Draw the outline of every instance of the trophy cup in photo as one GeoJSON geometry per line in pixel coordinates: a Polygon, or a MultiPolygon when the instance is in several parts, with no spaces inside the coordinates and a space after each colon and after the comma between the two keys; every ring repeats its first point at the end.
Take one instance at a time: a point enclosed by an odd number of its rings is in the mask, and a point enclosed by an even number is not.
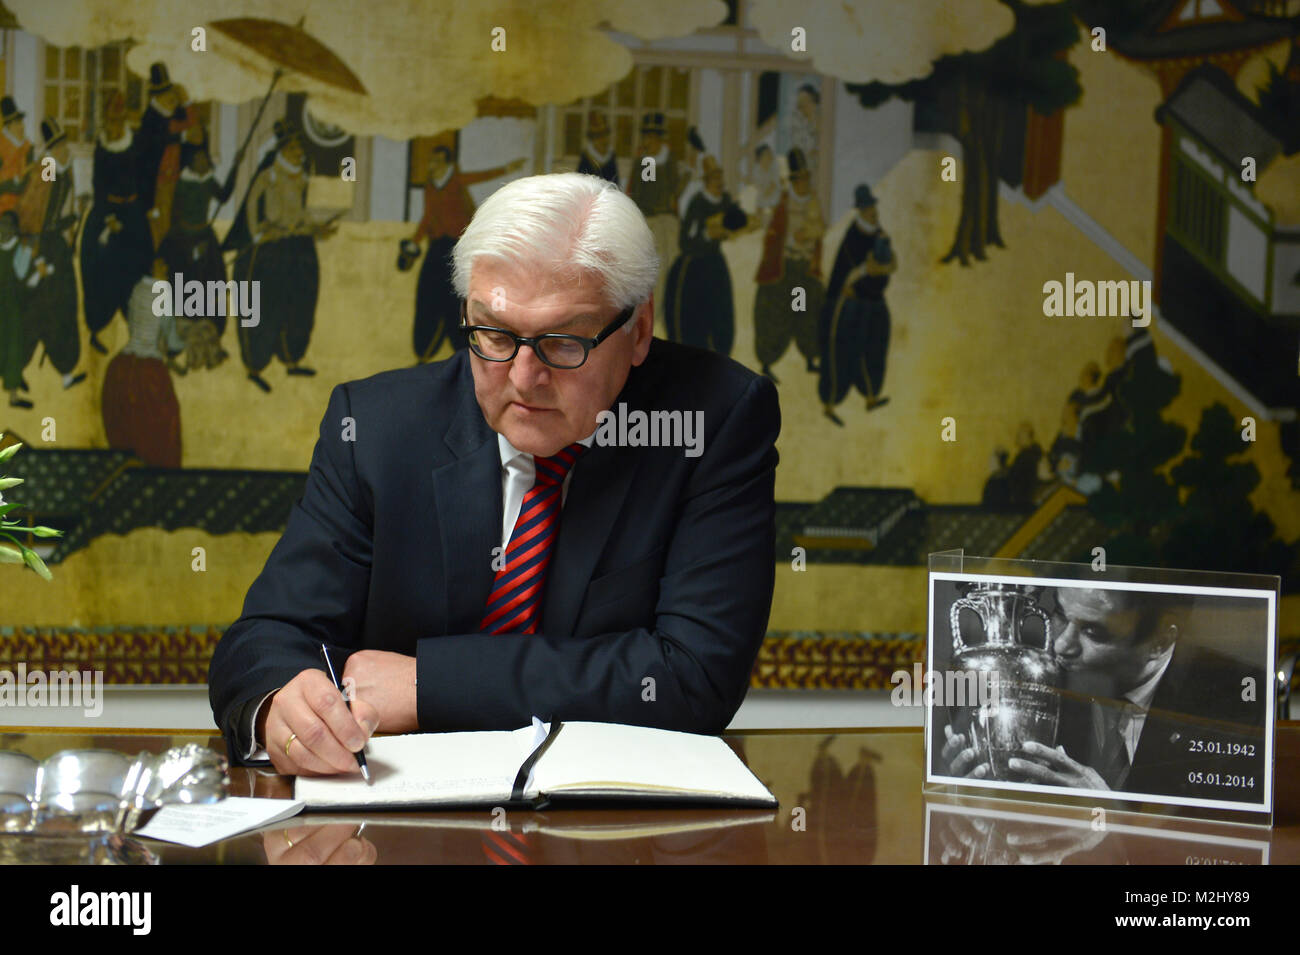
{"type": "Polygon", "coordinates": [[[1060,698],[1057,691],[1062,672],[1055,658],[1049,616],[1037,603],[1034,588],[1003,583],[976,583],[950,606],[950,616],[953,650],[950,666],[957,670],[975,672],[980,680],[991,681],[987,701],[971,700],[949,707],[954,732],[966,734],[977,755],[976,764],[988,762],[991,779],[1006,781],[1014,778],[1006,762],[1021,753],[1022,743],[1033,740],[1050,747],[1055,745],[1060,713],[1060,698]],[[972,611],[980,619],[984,642],[968,644],[962,640],[959,617],[963,610],[972,611]],[[1030,615],[1042,619],[1045,641],[1042,648],[1021,643],[1022,624],[1030,615]]]}

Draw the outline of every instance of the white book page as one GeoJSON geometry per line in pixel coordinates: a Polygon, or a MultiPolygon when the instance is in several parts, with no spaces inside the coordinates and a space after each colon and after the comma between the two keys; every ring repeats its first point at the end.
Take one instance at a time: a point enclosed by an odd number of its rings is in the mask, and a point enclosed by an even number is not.
{"type": "Polygon", "coordinates": [[[530,752],[534,729],[527,726],[516,731],[493,731],[404,735],[372,738],[366,746],[366,759],[373,780],[368,784],[357,774],[329,777],[298,777],[295,784],[295,798],[306,803],[309,807],[430,804],[443,802],[508,800],[520,765],[530,752]]]}
{"type": "Polygon", "coordinates": [[[772,795],[720,738],[651,728],[606,723],[566,722],[535,768],[533,782],[536,789],[545,794],[577,790],[605,793],[643,792],[651,795],[668,792],[775,801],[772,795]]]}

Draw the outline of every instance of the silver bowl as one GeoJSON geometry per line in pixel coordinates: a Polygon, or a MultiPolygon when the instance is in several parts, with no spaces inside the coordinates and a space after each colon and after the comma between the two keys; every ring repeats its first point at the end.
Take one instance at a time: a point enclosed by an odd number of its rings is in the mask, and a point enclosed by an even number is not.
{"type": "MultiPolygon", "coordinates": [[[[0,753],[0,834],[79,839],[83,845],[87,836],[122,836],[139,828],[156,810],[167,804],[215,803],[226,797],[230,785],[226,758],[194,743],[157,754],[141,753],[133,759],[115,751],[88,749],[62,751],[40,763],[20,753],[0,753]]],[[[114,853],[110,844],[105,842],[107,858],[139,856],[136,850],[114,853]]]]}

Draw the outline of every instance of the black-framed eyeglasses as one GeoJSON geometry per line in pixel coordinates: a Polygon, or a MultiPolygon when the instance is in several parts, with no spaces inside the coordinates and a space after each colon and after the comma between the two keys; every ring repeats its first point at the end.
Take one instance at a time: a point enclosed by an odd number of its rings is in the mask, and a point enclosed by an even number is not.
{"type": "Polygon", "coordinates": [[[638,306],[631,306],[621,312],[593,338],[560,333],[548,333],[535,338],[521,337],[498,327],[482,325],[468,325],[467,320],[468,301],[462,299],[460,314],[462,330],[466,333],[470,347],[477,356],[488,361],[505,362],[513,359],[522,345],[529,345],[544,364],[559,369],[576,369],[586,362],[590,351],[628,322],[638,306]]]}

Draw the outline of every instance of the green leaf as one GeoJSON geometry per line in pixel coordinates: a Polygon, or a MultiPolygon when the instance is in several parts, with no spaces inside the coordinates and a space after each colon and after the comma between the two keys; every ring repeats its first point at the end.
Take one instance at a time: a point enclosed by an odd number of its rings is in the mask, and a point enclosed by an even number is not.
{"type": "Polygon", "coordinates": [[[5,563],[20,564],[24,563],[24,558],[21,550],[17,547],[11,546],[6,544],[0,543],[0,563],[5,563]]]}
{"type": "Polygon", "coordinates": [[[48,538],[59,537],[63,535],[63,531],[44,526],[36,526],[26,529],[33,535],[40,538],[48,538]]]}
{"type": "Polygon", "coordinates": [[[10,459],[23,447],[23,443],[19,442],[0,451],[0,464],[10,459]]]}
{"type": "Polygon", "coordinates": [[[21,506],[21,504],[17,502],[12,502],[0,505],[0,516],[4,516],[13,510],[21,506]]]}
{"type": "Polygon", "coordinates": [[[23,558],[27,565],[40,576],[47,581],[52,580],[52,575],[41,558],[32,550],[27,548],[23,548],[23,558]]]}
{"type": "Polygon", "coordinates": [[[0,478],[0,491],[2,491],[21,484],[25,481],[20,478],[0,478]]]}

